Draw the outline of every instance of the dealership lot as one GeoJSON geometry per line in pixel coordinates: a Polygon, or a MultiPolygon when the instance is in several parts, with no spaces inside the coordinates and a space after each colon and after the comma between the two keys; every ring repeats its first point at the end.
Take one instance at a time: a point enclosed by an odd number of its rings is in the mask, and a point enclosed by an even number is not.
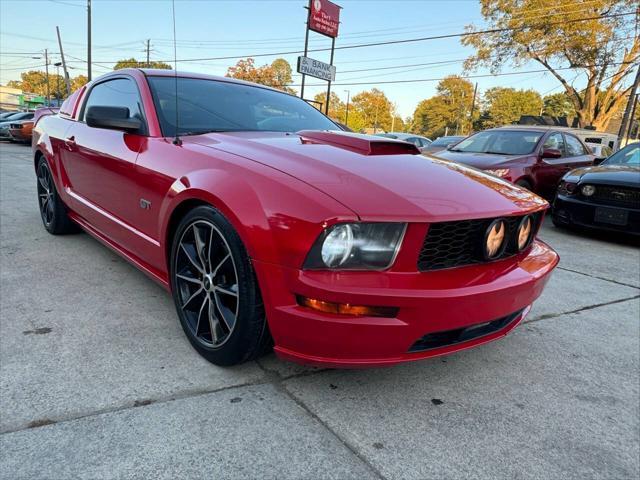
{"type": "Polygon", "coordinates": [[[455,355],[392,368],[354,371],[319,370],[282,362],[272,355],[255,362],[224,370],[207,363],[190,346],[179,326],[170,297],[147,277],[86,234],[55,238],[43,230],[36,204],[35,181],[29,147],[0,143],[0,477],[5,478],[169,478],[190,477],[227,478],[582,478],[587,477],[636,478],[639,470],[640,249],[630,241],[617,241],[608,236],[569,233],[545,224],[541,236],[561,254],[561,264],[523,326],[501,341],[455,355]]]}

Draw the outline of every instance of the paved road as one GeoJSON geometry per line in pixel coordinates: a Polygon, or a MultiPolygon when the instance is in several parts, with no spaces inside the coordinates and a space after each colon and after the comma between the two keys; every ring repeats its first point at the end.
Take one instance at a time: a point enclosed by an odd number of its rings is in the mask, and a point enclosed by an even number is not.
{"type": "Polygon", "coordinates": [[[358,371],[316,370],[283,362],[272,356],[235,368],[220,369],[205,362],[192,350],[180,329],[169,296],[143,274],[85,234],[54,238],[43,231],[36,206],[35,181],[28,148],[4,143],[0,147],[0,393],[0,477],[8,479],[123,478],[374,478],[378,479],[467,478],[637,478],[639,473],[639,384],[640,252],[636,247],[598,236],[585,237],[544,226],[542,235],[562,256],[561,265],[525,323],[504,340],[448,357],[393,368],[358,371]]]}

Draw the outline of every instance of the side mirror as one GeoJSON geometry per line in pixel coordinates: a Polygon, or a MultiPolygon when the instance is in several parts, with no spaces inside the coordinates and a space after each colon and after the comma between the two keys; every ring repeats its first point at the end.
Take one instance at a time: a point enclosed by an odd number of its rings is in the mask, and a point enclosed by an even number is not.
{"type": "Polygon", "coordinates": [[[558,149],[550,148],[546,148],[542,150],[541,154],[541,158],[544,159],[546,158],[551,159],[555,159],[563,157],[562,156],[562,152],[558,149]]]}
{"type": "Polygon", "coordinates": [[[129,117],[129,109],[125,107],[99,106],[91,106],[87,111],[86,118],[86,122],[89,127],[117,130],[128,132],[138,132],[142,126],[142,122],[138,119],[129,117]]]}
{"type": "Polygon", "coordinates": [[[599,165],[606,160],[606,157],[599,157],[601,158],[596,157],[593,162],[593,165],[599,165]]]}
{"type": "Polygon", "coordinates": [[[446,145],[446,150],[451,150],[455,144],[456,143],[451,143],[446,145]]]}

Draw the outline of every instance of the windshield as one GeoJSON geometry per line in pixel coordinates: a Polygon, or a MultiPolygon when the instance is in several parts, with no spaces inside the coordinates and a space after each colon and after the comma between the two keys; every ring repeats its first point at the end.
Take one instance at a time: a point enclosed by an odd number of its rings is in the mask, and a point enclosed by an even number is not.
{"type": "Polygon", "coordinates": [[[614,154],[605,160],[601,165],[619,165],[640,166],[640,143],[635,143],[625,147],[614,154]]]}
{"type": "Polygon", "coordinates": [[[432,146],[445,146],[456,142],[465,137],[440,137],[431,143],[432,146]]]}
{"type": "MultiPolygon", "coordinates": [[[[338,126],[305,101],[291,95],[263,88],[222,81],[178,77],[179,119],[179,135],[195,134],[216,131],[268,131],[293,132],[307,129],[320,130],[339,130],[338,126]]],[[[175,77],[148,77],[148,78],[162,130],[164,136],[174,136],[176,132],[176,125],[175,77]]]]}
{"type": "Polygon", "coordinates": [[[458,143],[451,151],[457,152],[480,153],[486,153],[506,155],[522,155],[532,153],[543,134],[543,132],[527,131],[494,130],[481,132],[471,136],[458,143]]]}

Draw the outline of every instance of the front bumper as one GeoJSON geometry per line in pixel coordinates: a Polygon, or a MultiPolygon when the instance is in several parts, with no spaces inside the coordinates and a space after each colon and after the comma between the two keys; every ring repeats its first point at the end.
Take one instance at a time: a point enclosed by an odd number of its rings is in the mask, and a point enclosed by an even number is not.
{"type": "Polygon", "coordinates": [[[622,206],[616,206],[591,202],[586,202],[580,199],[558,194],[554,202],[553,217],[556,223],[568,225],[574,225],[602,230],[613,231],[628,233],[635,235],[640,235],[640,209],[638,209],[622,206]],[[627,221],[626,225],[617,225],[610,223],[599,222],[595,220],[595,213],[597,207],[623,210],[627,212],[627,221]]]}
{"type": "Polygon", "coordinates": [[[536,241],[528,251],[513,257],[491,263],[430,272],[387,271],[383,272],[349,272],[305,271],[257,261],[254,265],[260,283],[270,329],[275,343],[275,351],[280,357],[302,363],[328,367],[364,367],[388,365],[451,353],[473,347],[503,337],[524,318],[534,300],[538,298],[560,257],[542,241],[536,241]],[[395,318],[347,316],[320,312],[296,304],[296,295],[332,302],[358,305],[398,307],[399,311],[395,318]],[[429,334],[437,332],[451,336],[451,332],[461,332],[453,341],[423,349],[419,341],[429,334]],[[468,335],[466,328],[478,324],[479,336],[468,335]],[[493,321],[494,329],[479,325],[493,321]]]}

